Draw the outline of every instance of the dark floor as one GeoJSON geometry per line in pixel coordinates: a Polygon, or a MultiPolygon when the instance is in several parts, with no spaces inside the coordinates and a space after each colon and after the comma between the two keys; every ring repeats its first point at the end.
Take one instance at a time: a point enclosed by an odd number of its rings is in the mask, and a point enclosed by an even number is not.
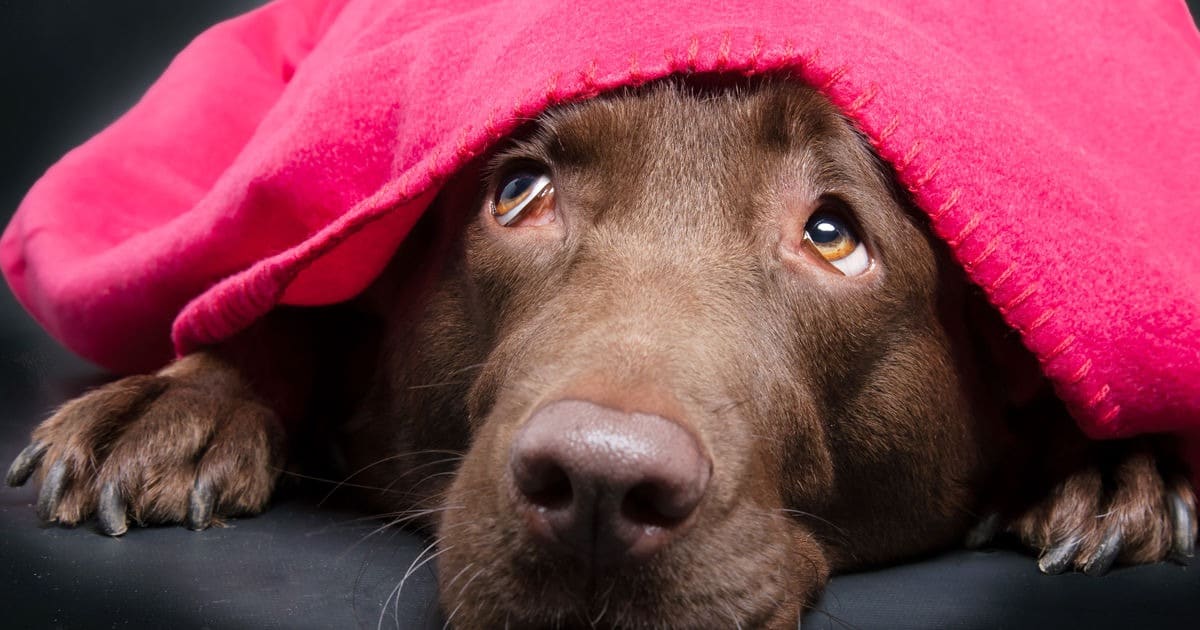
{"type": "MultiPolygon", "coordinates": [[[[403,532],[377,530],[380,524],[349,508],[321,502],[320,484],[298,485],[288,490],[265,516],[233,522],[231,527],[196,533],[173,527],[134,530],[121,539],[104,538],[85,526],[74,530],[39,526],[33,513],[31,489],[0,489],[0,626],[8,628],[415,628],[443,626],[434,601],[432,564],[420,567],[400,587],[403,575],[424,548],[424,540],[403,532]]],[[[43,0],[0,0],[0,70],[7,88],[0,100],[0,222],[31,183],[51,162],[127,108],[170,59],[204,25],[260,3],[256,0],[209,0],[202,2],[43,0]]],[[[823,628],[1033,628],[1059,626],[1102,628],[1194,628],[1200,616],[1200,562],[1188,568],[1164,565],[1119,570],[1104,578],[1040,576],[1031,558],[1009,550],[989,553],[960,552],[885,570],[836,578],[804,626],[823,628]]],[[[29,431],[51,408],[107,376],[56,347],[20,309],[5,290],[0,290],[0,463],[6,465],[24,445],[29,431]]]]}

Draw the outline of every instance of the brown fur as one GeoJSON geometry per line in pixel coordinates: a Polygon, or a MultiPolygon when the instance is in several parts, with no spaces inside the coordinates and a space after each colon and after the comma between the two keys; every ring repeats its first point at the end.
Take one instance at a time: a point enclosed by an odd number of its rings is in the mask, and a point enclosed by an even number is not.
{"type": "Polygon", "coordinates": [[[794,627],[803,605],[833,572],[893,561],[957,544],[986,509],[1003,515],[973,536],[980,542],[1007,526],[1041,550],[1078,540],[1066,562],[1091,569],[1118,522],[1123,562],[1157,561],[1183,546],[1173,537],[1171,500],[1177,496],[1194,512],[1194,498],[1177,472],[1158,469],[1169,457],[1145,442],[1113,447],[1101,457],[1071,429],[1053,436],[1032,422],[1017,428],[1005,417],[1011,398],[996,366],[1000,350],[982,342],[971,290],[853,127],[817,92],[776,82],[695,89],[672,82],[613,95],[548,113],[486,163],[466,169],[448,185],[386,273],[350,308],[377,320],[382,333],[314,349],[311,335],[260,346],[283,329],[277,314],[226,347],[186,358],[157,376],[128,378],[69,404],[34,433],[44,471],[64,461],[71,478],[46,518],[72,524],[92,514],[107,482],[114,480],[135,521],[185,521],[196,475],[218,493],[215,516],[261,510],[278,470],[279,418],[299,418],[320,405],[298,392],[337,390],[343,451],[358,484],[386,489],[366,498],[408,515],[437,534],[442,602],[454,625],[467,628],[552,626],[701,627],[724,623],[753,627],[794,627]],[[647,561],[596,570],[536,543],[514,515],[509,456],[513,435],[540,405],[569,397],[672,418],[696,435],[713,462],[712,479],[689,532],[647,561]],[[833,202],[850,208],[878,266],[862,277],[840,277],[794,250],[807,216],[817,205],[833,202]],[[544,229],[501,228],[484,208],[500,174],[522,161],[544,164],[554,173],[560,217],[544,229]],[[997,466],[1046,461],[1029,443],[1080,451],[1021,483],[995,483],[997,466]]]}

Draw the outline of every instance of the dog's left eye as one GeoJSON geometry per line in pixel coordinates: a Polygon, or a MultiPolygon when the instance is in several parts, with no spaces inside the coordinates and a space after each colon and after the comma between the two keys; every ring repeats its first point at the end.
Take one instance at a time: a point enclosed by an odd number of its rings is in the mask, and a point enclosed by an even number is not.
{"type": "Polygon", "coordinates": [[[552,180],[548,174],[531,170],[513,173],[500,180],[493,202],[492,215],[500,225],[505,227],[536,226],[550,223],[555,220],[555,192],[552,180]]]}
{"type": "Polygon", "coordinates": [[[866,272],[871,267],[871,259],[864,244],[849,221],[838,212],[827,209],[820,209],[811,216],[806,224],[803,238],[805,243],[811,247],[828,262],[846,276],[856,276],[866,272]]]}

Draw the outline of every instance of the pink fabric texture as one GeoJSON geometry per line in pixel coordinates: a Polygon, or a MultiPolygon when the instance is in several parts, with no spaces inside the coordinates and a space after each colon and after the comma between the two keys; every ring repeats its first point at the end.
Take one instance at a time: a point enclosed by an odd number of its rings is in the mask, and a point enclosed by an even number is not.
{"type": "Polygon", "coordinates": [[[1200,38],[1182,0],[1044,1],[753,0],[743,2],[280,0],[209,30],[183,51],[137,106],[103,132],[62,159],[32,188],[0,242],[0,262],[16,296],[51,333],[75,351],[118,372],[150,369],[179,354],[227,338],[279,303],[310,306],[348,299],[370,283],[448,175],[548,106],[671,75],[706,72],[786,75],[817,87],[855,120],[930,217],[936,232],[1038,358],[1083,429],[1096,438],[1155,431],[1200,433],[1200,172],[1200,38]]]}

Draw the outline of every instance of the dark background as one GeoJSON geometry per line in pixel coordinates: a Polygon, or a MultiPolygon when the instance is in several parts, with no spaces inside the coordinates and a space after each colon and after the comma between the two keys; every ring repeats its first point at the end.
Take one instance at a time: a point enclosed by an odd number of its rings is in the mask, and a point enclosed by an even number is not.
{"type": "MultiPolygon", "coordinates": [[[[371,627],[442,627],[432,607],[432,573],[422,570],[406,585],[402,604],[394,610],[384,602],[424,543],[414,536],[389,532],[369,537],[376,525],[341,507],[321,505],[301,492],[286,496],[262,517],[237,522],[234,527],[194,534],[175,527],[134,530],[121,541],[102,538],[85,527],[74,530],[38,526],[32,511],[33,491],[0,489],[0,625],[7,627],[275,627],[280,628],[371,627]]],[[[210,24],[262,4],[257,0],[0,0],[0,224],[6,223],[26,190],[53,162],[127,110],[189,40],[210,24]]],[[[1037,574],[1032,558],[1003,550],[994,553],[960,552],[900,567],[835,579],[820,607],[831,614],[805,617],[806,627],[917,628],[1042,627],[1053,624],[1092,627],[1193,627],[1200,614],[1200,565],[1184,569],[1167,565],[1121,570],[1101,580],[1072,575],[1049,578],[1037,574]]],[[[0,468],[23,447],[29,430],[54,406],[107,377],[101,371],[63,351],[30,320],[5,289],[0,289],[0,468]]],[[[1200,0],[1189,2],[1195,16],[1200,0]]]]}

